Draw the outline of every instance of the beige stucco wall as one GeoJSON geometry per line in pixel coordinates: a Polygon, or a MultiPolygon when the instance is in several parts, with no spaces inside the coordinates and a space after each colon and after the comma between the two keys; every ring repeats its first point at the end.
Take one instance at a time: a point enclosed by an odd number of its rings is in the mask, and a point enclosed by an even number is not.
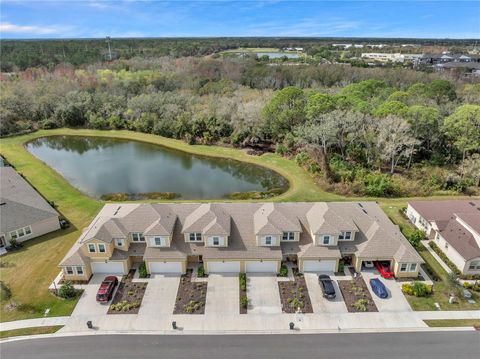
{"type": "Polygon", "coordinates": [[[113,242],[111,243],[106,243],[102,241],[100,241],[96,239],[91,239],[83,244],[81,248],[81,249],[86,256],[92,258],[110,258],[113,252],[114,247],[113,242]],[[101,244],[105,244],[106,250],[104,253],[98,252],[98,246],[97,248],[97,252],[92,253],[88,251],[88,244],[92,243],[96,245],[100,243],[101,244]]]}
{"type": "MultiPolygon", "coordinates": [[[[60,229],[60,226],[58,217],[53,217],[30,225],[32,232],[31,234],[22,237],[17,239],[18,242],[23,242],[40,236],[54,231],[60,229]]],[[[5,237],[6,244],[8,247],[10,238],[10,233],[6,233],[5,237]]]]}
{"type": "MultiPolygon", "coordinates": [[[[62,270],[64,275],[64,278],[67,280],[87,280],[91,277],[92,273],[90,265],[85,265],[87,266],[81,266],[83,267],[84,275],[78,275],[76,274],[72,275],[68,275],[66,271],[66,267],[71,267],[69,266],[62,266],[62,270]]],[[[70,266],[73,267],[74,267],[74,272],[76,271],[75,266],[70,266]]]]}
{"type": "MultiPolygon", "coordinates": [[[[402,263],[398,263],[395,261],[394,260],[393,271],[396,278],[414,278],[418,277],[419,270],[420,266],[420,263],[417,263],[416,270],[417,271],[411,272],[410,271],[404,272],[400,272],[400,264],[402,263]]],[[[408,263],[408,265],[407,269],[408,269],[411,262],[406,262],[408,263]]]]}

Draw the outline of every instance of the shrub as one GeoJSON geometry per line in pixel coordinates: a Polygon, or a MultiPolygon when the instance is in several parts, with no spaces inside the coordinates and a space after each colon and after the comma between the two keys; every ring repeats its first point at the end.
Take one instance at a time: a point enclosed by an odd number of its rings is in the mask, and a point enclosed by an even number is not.
{"type": "Polygon", "coordinates": [[[421,230],[414,230],[407,238],[411,245],[415,248],[417,248],[420,243],[420,241],[426,239],[425,232],[421,230]]]}
{"type": "Polygon", "coordinates": [[[142,262],[139,267],[139,277],[142,278],[146,278],[148,275],[146,268],[146,266],[145,262],[142,262]]]}
{"type": "Polygon", "coordinates": [[[363,178],[363,182],[365,187],[365,194],[369,196],[381,197],[385,197],[390,196],[395,194],[395,188],[391,176],[386,174],[376,173],[369,173],[363,178]]]}
{"type": "Polygon", "coordinates": [[[305,165],[310,161],[310,157],[308,153],[306,152],[301,152],[297,154],[295,158],[295,162],[300,166],[304,166],[305,165]]]}
{"type": "Polygon", "coordinates": [[[59,296],[62,298],[68,299],[73,298],[76,296],[76,291],[71,282],[70,281],[66,281],[60,288],[58,292],[58,296],[59,296]]]}
{"type": "Polygon", "coordinates": [[[458,276],[462,274],[461,272],[456,266],[446,255],[437,245],[435,242],[429,242],[430,247],[434,250],[434,251],[442,260],[453,272],[454,274],[458,276]]]}
{"type": "Polygon", "coordinates": [[[12,296],[11,290],[9,286],[4,281],[0,281],[0,300],[4,301],[9,300],[12,296]]]}
{"type": "Polygon", "coordinates": [[[240,288],[242,291],[246,291],[246,274],[244,273],[240,273],[239,276],[239,280],[240,288]]]}
{"type": "Polygon", "coordinates": [[[300,300],[296,297],[294,297],[291,301],[289,305],[292,308],[303,308],[304,306],[304,302],[300,300]]]}
{"type": "Polygon", "coordinates": [[[426,297],[433,293],[433,286],[421,282],[415,281],[415,282],[403,284],[402,287],[402,291],[404,294],[411,295],[417,297],[426,297]]]}
{"type": "Polygon", "coordinates": [[[20,244],[17,239],[10,239],[10,245],[12,248],[16,248],[20,246],[20,244]]]}
{"type": "Polygon", "coordinates": [[[246,295],[242,295],[240,298],[240,303],[241,307],[246,309],[248,306],[248,299],[246,295]]]}
{"type": "Polygon", "coordinates": [[[353,303],[352,306],[358,311],[365,312],[367,311],[367,307],[368,303],[369,303],[367,299],[359,299],[353,303]]]}
{"type": "Polygon", "coordinates": [[[205,274],[205,270],[203,266],[199,266],[197,270],[197,276],[199,277],[203,277],[207,276],[205,274]]]}
{"type": "Polygon", "coordinates": [[[284,265],[282,265],[279,272],[279,276],[282,277],[287,277],[288,275],[288,268],[284,265]]]}

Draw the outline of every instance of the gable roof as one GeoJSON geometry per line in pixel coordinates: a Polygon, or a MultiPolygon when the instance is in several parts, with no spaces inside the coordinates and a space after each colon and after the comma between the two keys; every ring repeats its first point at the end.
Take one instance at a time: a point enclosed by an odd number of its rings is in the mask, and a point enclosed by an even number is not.
{"type": "Polygon", "coordinates": [[[186,217],[182,233],[201,233],[205,235],[215,234],[220,235],[230,235],[231,225],[231,216],[223,209],[221,204],[217,203],[200,204],[193,212],[186,217]]]}
{"type": "Polygon", "coordinates": [[[280,235],[284,232],[301,232],[302,229],[298,219],[293,213],[284,214],[278,204],[272,203],[264,203],[254,214],[254,230],[256,235],[261,235],[276,234],[280,235]]]}
{"type": "Polygon", "coordinates": [[[357,231],[358,229],[353,220],[344,214],[340,215],[336,213],[332,206],[324,202],[319,202],[314,204],[307,213],[307,218],[311,232],[314,234],[339,234],[343,231],[357,231]]]}
{"type": "Polygon", "coordinates": [[[0,167],[0,233],[5,233],[51,218],[60,216],[36,190],[32,187],[11,167],[0,167]]]}

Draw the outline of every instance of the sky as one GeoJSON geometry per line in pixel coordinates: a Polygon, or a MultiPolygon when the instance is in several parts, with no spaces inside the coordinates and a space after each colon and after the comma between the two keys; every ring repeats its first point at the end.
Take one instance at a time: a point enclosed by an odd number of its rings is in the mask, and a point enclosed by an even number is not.
{"type": "Polygon", "coordinates": [[[395,1],[391,0],[377,1],[289,1],[277,0],[253,1],[249,0],[237,1],[218,0],[214,1],[190,1],[118,0],[114,1],[100,0],[25,1],[21,0],[0,0],[0,37],[4,39],[11,38],[101,38],[106,36],[117,37],[182,37],[257,36],[308,37],[393,37],[416,38],[471,38],[480,39],[480,1],[395,1]]]}

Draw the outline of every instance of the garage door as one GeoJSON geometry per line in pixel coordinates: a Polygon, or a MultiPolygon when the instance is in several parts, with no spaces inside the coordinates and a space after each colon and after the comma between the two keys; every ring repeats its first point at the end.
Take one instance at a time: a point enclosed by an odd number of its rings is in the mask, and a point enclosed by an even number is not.
{"type": "Polygon", "coordinates": [[[211,273],[239,273],[240,271],[240,262],[236,261],[224,262],[220,262],[208,261],[207,264],[208,272],[211,273]]]}
{"type": "Polygon", "coordinates": [[[246,272],[255,273],[255,272],[260,273],[276,273],[277,271],[277,262],[275,261],[246,261],[246,272]]]}
{"type": "Polygon", "coordinates": [[[125,274],[124,269],[123,262],[110,262],[106,263],[102,262],[93,262],[91,263],[92,271],[93,273],[114,274],[125,274]]]}
{"type": "Polygon", "coordinates": [[[336,260],[304,260],[303,263],[303,268],[304,272],[335,272],[336,268],[336,260]]]}
{"type": "Polygon", "coordinates": [[[183,272],[182,267],[182,262],[149,262],[149,265],[150,273],[154,274],[157,273],[181,273],[183,272]]]}

